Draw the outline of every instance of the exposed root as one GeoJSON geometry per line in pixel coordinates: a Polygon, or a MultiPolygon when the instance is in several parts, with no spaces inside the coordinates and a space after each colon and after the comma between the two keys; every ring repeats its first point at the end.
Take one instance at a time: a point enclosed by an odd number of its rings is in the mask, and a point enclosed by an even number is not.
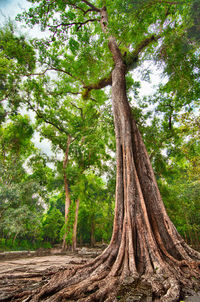
{"type": "Polygon", "coordinates": [[[101,262],[99,257],[97,261],[92,261],[93,266],[91,267],[87,264],[72,269],[68,269],[55,274],[47,284],[41,289],[37,287],[42,285],[40,280],[37,286],[30,291],[22,290],[12,294],[0,300],[5,302],[8,301],[33,302],[45,301],[52,302],[76,301],[81,302],[93,302],[97,301],[102,302],[107,302],[122,301],[120,302],[133,301],[137,298],[137,301],[144,301],[149,297],[153,301],[156,299],[162,302],[174,302],[179,301],[181,293],[183,288],[191,291],[200,290],[200,279],[196,279],[191,277],[192,274],[185,273],[179,265],[175,267],[165,263],[165,266],[162,265],[153,272],[148,273],[148,270],[140,276],[132,274],[122,277],[123,273],[123,263],[121,269],[115,277],[111,273],[112,269],[108,267],[110,257],[108,257],[101,262]],[[102,263],[98,266],[96,265],[100,262],[102,263]]]}
{"type": "Polygon", "coordinates": [[[160,301],[165,302],[174,302],[179,300],[180,294],[180,285],[178,281],[179,280],[177,280],[173,278],[172,277],[169,281],[170,286],[167,290],[166,294],[160,298],[160,301]]]}
{"type": "Polygon", "coordinates": [[[150,274],[146,273],[139,277],[133,274],[122,278],[123,270],[118,271],[118,275],[113,276],[111,273],[113,269],[108,269],[108,258],[100,266],[96,266],[97,262],[93,261],[94,267],[88,267],[88,264],[82,267],[77,268],[74,270],[66,271],[55,275],[47,285],[45,285],[41,291],[33,296],[28,301],[34,302],[43,301],[55,302],[64,301],[77,301],[82,302],[103,301],[129,301],[127,297],[138,297],[142,299],[146,297],[150,297],[153,299],[158,299],[163,302],[174,302],[179,301],[181,290],[182,287],[193,289],[196,285],[200,287],[199,279],[195,281],[191,277],[191,275],[182,271],[180,266],[173,267],[166,263],[165,266],[161,266],[155,271],[150,274]]]}
{"type": "Polygon", "coordinates": [[[183,261],[180,261],[179,265],[181,266],[179,267],[186,266],[192,270],[198,270],[200,267],[200,261],[190,261],[190,262],[185,260],[181,260],[183,261]]]}

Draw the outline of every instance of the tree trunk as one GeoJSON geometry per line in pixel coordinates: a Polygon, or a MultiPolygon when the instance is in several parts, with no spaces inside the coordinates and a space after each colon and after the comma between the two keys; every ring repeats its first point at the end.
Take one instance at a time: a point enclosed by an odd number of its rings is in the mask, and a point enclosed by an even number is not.
{"type": "Polygon", "coordinates": [[[63,175],[64,179],[65,197],[65,223],[64,234],[63,239],[62,250],[66,250],[67,249],[66,240],[67,230],[66,230],[68,218],[69,209],[71,202],[68,186],[67,176],[66,169],[68,161],[69,147],[71,142],[71,138],[72,137],[68,136],[67,145],[65,153],[65,157],[63,163],[63,175]]]}
{"type": "Polygon", "coordinates": [[[20,232],[16,232],[14,236],[12,241],[12,245],[14,245],[16,239],[19,233],[20,232]]]}
{"type": "Polygon", "coordinates": [[[91,238],[90,243],[91,247],[94,247],[95,245],[95,219],[94,215],[92,215],[91,220],[91,238]]]}
{"type": "Polygon", "coordinates": [[[73,232],[72,247],[72,251],[75,251],[77,246],[77,227],[78,219],[79,203],[79,199],[77,199],[76,202],[75,218],[75,219],[73,227],[73,232]]]}

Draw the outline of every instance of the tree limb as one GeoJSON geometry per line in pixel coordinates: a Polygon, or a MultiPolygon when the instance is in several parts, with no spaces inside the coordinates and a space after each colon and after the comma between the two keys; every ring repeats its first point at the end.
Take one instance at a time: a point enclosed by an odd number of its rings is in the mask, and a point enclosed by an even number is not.
{"type": "MultiPolygon", "coordinates": [[[[28,76],[26,77],[33,76],[43,75],[48,71],[55,71],[64,73],[73,78],[83,83],[84,82],[73,75],[69,72],[63,69],[54,67],[48,67],[50,68],[46,68],[44,71],[37,73],[32,73],[24,74],[24,76],[28,76]]],[[[72,93],[71,91],[71,94],[79,94],[77,93],[72,93]]]]}
{"type": "Polygon", "coordinates": [[[64,130],[66,129],[62,127],[57,125],[54,123],[48,120],[42,112],[38,109],[34,108],[34,106],[28,101],[27,101],[29,105],[29,108],[35,112],[38,118],[40,118],[46,123],[51,125],[56,128],[59,132],[63,133],[67,133],[65,134],[69,135],[68,131],[64,130]]]}
{"type": "Polygon", "coordinates": [[[88,12],[86,11],[80,7],[75,4],[70,4],[70,6],[75,7],[73,8],[78,9],[82,11],[84,15],[88,12]]]}
{"type": "Polygon", "coordinates": [[[111,51],[115,65],[116,65],[124,60],[123,59],[123,58],[120,50],[118,46],[115,38],[111,36],[109,39],[109,43],[108,43],[110,51],[111,51]]]}
{"type": "MultiPolygon", "coordinates": [[[[134,51],[128,55],[127,60],[126,58],[127,72],[130,70],[131,70],[132,64],[138,61],[138,57],[142,50],[147,46],[154,41],[158,41],[157,40],[162,37],[160,35],[156,36],[152,35],[152,36],[145,39],[137,45],[134,51]]],[[[89,92],[94,89],[95,90],[101,89],[106,87],[112,85],[112,72],[109,74],[110,75],[99,80],[99,82],[84,86],[85,92],[84,91],[84,96],[88,96],[89,92]]]]}
{"type": "Polygon", "coordinates": [[[97,19],[89,19],[84,22],[79,22],[65,23],[61,23],[57,25],[53,26],[48,26],[49,28],[54,29],[55,29],[55,33],[57,29],[57,28],[61,26],[70,27],[74,25],[78,25],[77,31],[80,27],[81,27],[89,22],[100,21],[97,19]]]}
{"type": "Polygon", "coordinates": [[[60,96],[64,94],[81,95],[80,94],[82,93],[78,92],[74,92],[70,91],[64,92],[60,92],[48,91],[47,89],[47,94],[53,96],[60,96]]]}
{"type": "Polygon", "coordinates": [[[160,35],[154,36],[156,35],[153,35],[149,37],[140,42],[135,48],[135,50],[131,53],[127,54],[127,56],[125,58],[125,62],[127,67],[127,71],[129,71],[135,67],[135,63],[137,62],[139,58],[139,54],[144,50],[144,48],[153,42],[156,41],[162,37],[160,35]]]}
{"type": "Polygon", "coordinates": [[[109,76],[103,78],[98,81],[100,82],[95,83],[85,86],[83,86],[84,90],[83,95],[82,93],[83,98],[88,98],[89,94],[90,91],[94,89],[95,90],[101,89],[106,87],[112,85],[112,73],[110,73],[109,76]]]}
{"type": "Polygon", "coordinates": [[[92,11],[101,12],[101,10],[93,5],[93,4],[86,0],[80,0],[89,6],[92,10],[92,11]]]}
{"type": "Polygon", "coordinates": [[[72,102],[70,102],[72,106],[78,109],[79,111],[80,109],[82,120],[83,118],[83,109],[80,107],[79,107],[72,102]]]}
{"type": "Polygon", "coordinates": [[[183,4],[185,2],[172,1],[158,0],[155,1],[158,3],[164,4],[162,3],[173,5],[183,4]]]}
{"type": "Polygon", "coordinates": [[[150,2],[143,6],[143,8],[147,8],[152,6],[153,5],[158,4],[156,3],[165,4],[175,5],[184,4],[184,1],[180,2],[176,1],[162,0],[154,0],[150,2]]]}
{"type": "Polygon", "coordinates": [[[50,67],[52,68],[47,68],[43,71],[38,73],[32,73],[24,74],[24,76],[28,76],[26,77],[31,76],[43,75],[48,71],[57,71],[62,72],[69,75],[69,76],[73,77],[74,76],[70,73],[64,70],[57,68],[56,68],[50,67]]]}

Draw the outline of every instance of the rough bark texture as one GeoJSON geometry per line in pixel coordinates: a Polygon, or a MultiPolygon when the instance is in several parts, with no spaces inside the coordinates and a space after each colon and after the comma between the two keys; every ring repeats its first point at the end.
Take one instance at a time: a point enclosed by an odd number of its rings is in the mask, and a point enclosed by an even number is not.
{"type": "Polygon", "coordinates": [[[79,199],[77,199],[76,202],[75,218],[75,219],[73,227],[73,232],[72,247],[72,251],[75,251],[77,246],[77,229],[78,219],[79,203],[79,199]]]}

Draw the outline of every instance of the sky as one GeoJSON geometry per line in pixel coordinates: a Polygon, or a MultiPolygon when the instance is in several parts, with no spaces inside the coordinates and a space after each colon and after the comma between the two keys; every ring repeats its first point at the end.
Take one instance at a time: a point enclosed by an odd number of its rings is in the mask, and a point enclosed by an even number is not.
{"type": "Polygon", "coordinates": [[[12,19],[19,13],[23,11],[23,9],[25,9],[29,7],[31,5],[25,0],[0,0],[0,15],[1,25],[3,20],[4,23],[4,17],[9,17],[12,19]]]}

